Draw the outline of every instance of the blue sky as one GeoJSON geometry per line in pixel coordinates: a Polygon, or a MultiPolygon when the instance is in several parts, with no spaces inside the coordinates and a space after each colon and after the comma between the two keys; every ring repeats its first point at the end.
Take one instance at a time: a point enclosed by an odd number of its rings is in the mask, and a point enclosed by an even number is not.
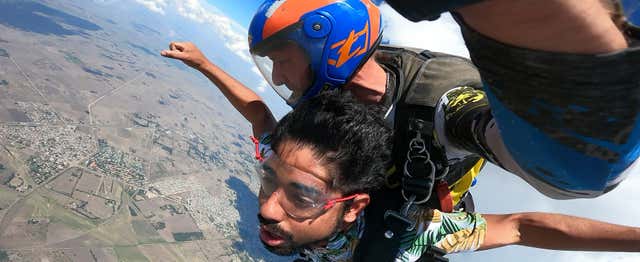
{"type": "Polygon", "coordinates": [[[227,15],[243,26],[248,27],[249,24],[254,13],[262,2],[263,1],[257,0],[206,0],[211,4],[217,7],[227,15]]]}
{"type": "Polygon", "coordinates": [[[640,25],[640,2],[637,0],[622,0],[623,5],[625,9],[625,12],[631,22],[636,25],[640,25]]]}
{"type": "MultiPolygon", "coordinates": [[[[610,222],[640,227],[640,212],[633,201],[640,199],[640,165],[636,168],[622,185],[606,195],[595,199],[560,201],[549,199],[537,192],[517,177],[500,170],[490,164],[481,174],[477,185],[472,189],[478,211],[482,213],[505,213],[537,211],[570,214],[610,222]]],[[[207,55],[215,56],[220,65],[262,96],[278,118],[290,110],[277,95],[265,83],[249,58],[246,36],[248,24],[260,1],[255,0],[135,0],[157,13],[165,15],[175,5],[185,7],[182,11],[178,10],[179,15],[194,22],[200,32],[207,32],[200,35],[213,35],[219,43],[215,46],[200,46],[207,55]],[[205,5],[205,1],[214,7],[205,5]]],[[[421,48],[468,57],[468,52],[465,47],[457,25],[447,14],[437,21],[431,22],[411,23],[400,16],[384,3],[381,8],[385,23],[385,39],[391,44],[421,48]]],[[[617,253],[561,252],[515,246],[469,254],[451,255],[452,261],[514,261],[523,262],[544,261],[548,262],[601,261],[640,261],[640,254],[617,253]]]]}
{"type": "MultiPolygon", "coordinates": [[[[255,11],[263,1],[257,0],[231,0],[233,1],[225,0],[206,0],[211,4],[217,7],[227,15],[243,26],[248,26],[255,11]]],[[[379,3],[383,0],[374,0],[373,2],[379,3]]]]}

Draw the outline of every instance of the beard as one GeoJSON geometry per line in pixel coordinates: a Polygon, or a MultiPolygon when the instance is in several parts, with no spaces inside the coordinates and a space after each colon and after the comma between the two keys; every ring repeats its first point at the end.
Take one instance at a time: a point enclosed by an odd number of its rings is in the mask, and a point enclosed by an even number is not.
{"type": "Polygon", "coordinates": [[[269,252],[279,256],[291,256],[302,252],[303,250],[316,248],[325,245],[328,241],[336,236],[342,229],[343,222],[341,218],[343,216],[338,216],[336,221],[333,226],[334,226],[333,233],[326,237],[318,240],[310,241],[303,243],[298,243],[293,240],[293,234],[282,229],[278,223],[279,222],[267,220],[258,213],[258,217],[260,224],[260,226],[269,232],[275,234],[284,239],[284,243],[278,246],[271,246],[261,239],[260,240],[263,245],[269,252]]]}
{"type": "Polygon", "coordinates": [[[260,239],[264,247],[270,252],[277,255],[282,256],[290,256],[297,253],[301,252],[301,247],[294,242],[292,234],[289,233],[284,230],[277,224],[266,224],[261,222],[260,224],[262,228],[271,234],[274,234],[283,239],[284,239],[284,243],[278,246],[271,246],[267,244],[264,240],[260,239]]]}

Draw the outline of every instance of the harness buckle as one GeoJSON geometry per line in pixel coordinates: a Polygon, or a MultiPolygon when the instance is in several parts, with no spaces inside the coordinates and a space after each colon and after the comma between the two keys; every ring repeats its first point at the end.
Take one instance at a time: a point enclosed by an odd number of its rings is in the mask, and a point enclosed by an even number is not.
{"type": "Polygon", "coordinates": [[[392,238],[397,234],[404,232],[412,232],[415,228],[416,222],[410,218],[408,214],[410,208],[414,203],[415,197],[413,194],[409,199],[403,206],[399,212],[392,210],[387,210],[384,215],[384,220],[389,228],[385,233],[385,238],[390,239],[392,238]]]}
{"type": "Polygon", "coordinates": [[[401,191],[403,198],[408,201],[409,199],[405,191],[409,190],[416,204],[421,204],[425,203],[429,200],[435,179],[436,166],[431,160],[431,156],[428,151],[425,141],[421,137],[421,133],[416,131],[416,135],[409,143],[409,147],[403,169],[403,176],[402,183],[403,187],[401,191]],[[424,195],[424,197],[417,201],[415,201],[417,191],[420,195],[424,195]]]}
{"type": "Polygon", "coordinates": [[[446,164],[435,164],[429,151],[430,147],[422,137],[426,123],[420,119],[412,119],[409,125],[409,129],[416,135],[409,141],[406,156],[406,160],[404,161],[402,181],[402,188],[401,192],[404,199],[409,200],[409,196],[415,196],[420,198],[413,204],[425,204],[430,198],[437,182],[445,179],[449,172],[449,166],[446,164]]]}

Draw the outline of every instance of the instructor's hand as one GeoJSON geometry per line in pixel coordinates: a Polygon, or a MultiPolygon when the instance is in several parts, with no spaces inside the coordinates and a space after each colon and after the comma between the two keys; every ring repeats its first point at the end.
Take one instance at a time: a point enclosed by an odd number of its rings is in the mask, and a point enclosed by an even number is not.
{"type": "Polygon", "coordinates": [[[169,46],[169,50],[165,50],[161,51],[161,55],[167,57],[180,60],[187,65],[197,70],[199,70],[205,65],[210,62],[197,47],[196,45],[190,42],[171,42],[169,46]]]}

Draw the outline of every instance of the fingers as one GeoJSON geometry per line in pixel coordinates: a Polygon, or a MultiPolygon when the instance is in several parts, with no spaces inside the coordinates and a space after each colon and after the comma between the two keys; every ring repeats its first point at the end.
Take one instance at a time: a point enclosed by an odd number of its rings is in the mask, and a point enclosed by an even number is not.
{"type": "Polygon", "coordinates": [[[186,46],[192,45],[190,42],[171,42],[169,46],[169,50],[174,50],[183,51],[188,47],[186,46]]]}
{"type": "Polygon", "coordinates": [[[179,51],[163,50],[160,54],[165,57],[172,58],[179,58],[179,51]]]}
{"type": "Polygon", "coordinates": [[[177,42],[176,44],[175,42],[174,48],[175,46],[175,50],[182,51],[180,52],[185,51],[185,49],[186,43],[177,42]]]}
{"type": "Polygon", "coordinates": [[[198,68],[200,65],[204,64],[207,60],[199,50],[193,43],[189,42],[171,42],[169,45],[169,50],[164,50],[159,53],[163,56],[166,57],[180,60],[186,64],[194,68],[198,68]]]}
{"type": "Polygon", "coordinates": [[[180,59],[184,56],[182,53],[185,49],[185,43],[183,42],[170,42],[168,50],[164,50],[159,53],[163,56],[171,58],[176,58],[180,59]]]}

